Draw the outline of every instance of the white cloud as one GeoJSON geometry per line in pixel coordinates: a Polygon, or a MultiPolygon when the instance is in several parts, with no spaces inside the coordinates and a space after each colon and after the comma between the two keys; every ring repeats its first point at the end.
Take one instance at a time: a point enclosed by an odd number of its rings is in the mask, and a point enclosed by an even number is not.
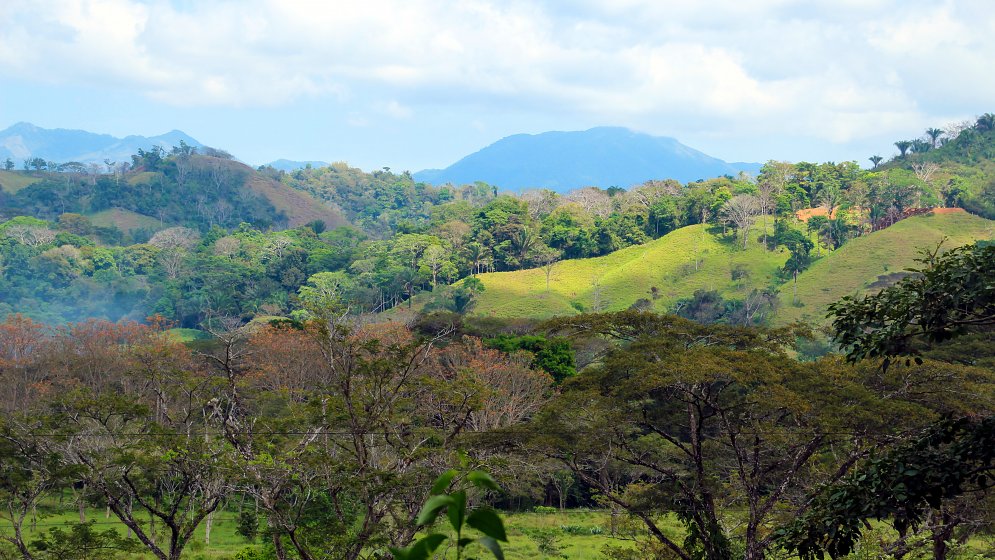
{"type": "Polygon", "coordinates": [[[472,106],[485,115],[492,110],[566,114],[586,122],[624,123],[657,133],[802,135],[837,142],[901,130],[936,117],[953,118],[991,109],[976,105],[995,99],[995,78],[986,66],[995,54],[995,21],[985,0],[937,3],[922,0],[824,1],[801,4],[787,0],[689,2],[682,0],[629,0],[539,3],[522,1],[369,0],[361,3],[333,3],[298,0],[256,0],[173,4],[165,0],[51,0],[40,2],[8,0],[0,13],[0,70],[24,80],[129,89],[161,102],[182,106],[274,107],[309,98],[343,104],[344,118],[355,127],[369,124],[355,109],[405,120],[448,104],[472,106]]]}

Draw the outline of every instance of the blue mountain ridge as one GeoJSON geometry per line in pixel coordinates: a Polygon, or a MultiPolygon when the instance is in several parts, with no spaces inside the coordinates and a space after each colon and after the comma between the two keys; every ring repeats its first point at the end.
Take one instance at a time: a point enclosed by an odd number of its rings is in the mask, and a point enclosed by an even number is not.
{"type": "Polygon", "coordinates": [[[585,131],[549,132],[538,134],[518,134],[507,137],[463,158],[445,169],[429,169],[413,174],[416,180],[434,184],[464,184],[482,181],[506,189],[545,188],[561,192],[587,186],[609,187],[613,186],[628,187],[653,179],[675,179],[683,183],[725,175],[735,175],[742,171],[756,173],[761,165],[757,163],[729,163],[689,147],[672,138],[653,136],[619,127],[597,127],[585,131]]]}
{"type": "Polygon", "coordinates": [[[289,172],[305,168],[309,165],[314,168],[327,167],[330,163],[318,160],[309,160],[303,161],[284,159],[279,159],[263,165],[268,166],[278,170],[289,172]]]}
{"type": "Polygon", "coordinates": [[[128,161],[131,155],[136,153],[139,148],[147,150],[154,146],[160,146],[168,150],[179,144],[181,140],[194,147],[200,147],[204,145],[180,130],[174,130],[161,135],[150,137],[135,135],[119,138],[106,134],[99,134],[81,130],[59,129],[46,129],[22,121],[0,132],[0,160],[9,158],[19,165],[22,161],[40,157],[49,161],[61,162],[102,163],[105,159],[113,161],[128,161]]]}

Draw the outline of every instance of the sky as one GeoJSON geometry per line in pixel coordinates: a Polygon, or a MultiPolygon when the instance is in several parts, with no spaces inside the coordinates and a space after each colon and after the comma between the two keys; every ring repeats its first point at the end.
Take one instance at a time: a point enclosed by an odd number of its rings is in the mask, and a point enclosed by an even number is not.
{"type": "Polygon", "coordinates": [[[995,13],[990,0],[932,1],[906,0],[561,0],[500,1],[364,0],[360,2],[285,0],[0,0],[0,129],[24,120],[45,128],[71,128],[123,136],[131,134],[150,136],[177,129],[254,165],[278,159],[344,161],[364,169],[418,170],[445,166],[510,134],[618,126],[675,139],[726,161],[859,161],[896,152],[893,142],[995,110],[995,13]]]}

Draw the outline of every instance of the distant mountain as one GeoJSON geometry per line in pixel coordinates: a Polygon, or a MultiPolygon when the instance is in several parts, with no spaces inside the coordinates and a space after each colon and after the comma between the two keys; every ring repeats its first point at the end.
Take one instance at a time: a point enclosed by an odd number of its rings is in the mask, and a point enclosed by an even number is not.
{"type": "Polygon", "coordinates": [[[121,138],[79,130],[57,129],[44,129],[29,123],[20,122],[0,132],[0,160],[11,159],[20,167],[22,161],[39,157],[49,161],[62,163],[72,161],[84,163],[101,163],[106,159],[119,162],[128,160],[139,148],[147,150],[154,146],[160,146],[167,150],[179,144],[181,140],[194,147],[202,147],[203,144],[181,131],[175,130],[158,136],[148,137],[134,135],[121,138]]]}
{"type": "Polygon", "coordinates": [[[561,192],[586,186],[608,187],[612,186],[627,187],[653,179],[673,179],[686,182],[726,175],[737,175],[740,171],[755,172],[760,169],[760,163],[728,163],[686,146],[672,138],[652,136],[617,127],[598,127],[586,131],[566,132],[548,132],[535,135],[521,134],[506,137],[442,170],[425,170],[414,174],[416,180],[436,184],[450,183],[461,184],[483,181],[506,189],[545,188],[561,192]]]}
{"type": "Polygon", "coordinates": [[[290,172],[310,166],[314,168],[327,167],[329,163],[322,161],[299,161],[284,159],[279,159],[264,165],[275,169],[290,172]]]}

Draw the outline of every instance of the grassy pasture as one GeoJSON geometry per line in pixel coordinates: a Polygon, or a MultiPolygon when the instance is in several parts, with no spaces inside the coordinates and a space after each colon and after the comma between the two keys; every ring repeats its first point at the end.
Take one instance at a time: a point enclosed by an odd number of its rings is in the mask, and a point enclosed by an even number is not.
{"type": "Polygon", "coordinates": [[[774,319],[778,325],[800,320],[817,324],[826,323],[826,308],[843,296],[868,292],[883,288],[900,278],[905,270],[916,265],[915,260],[921,249],[931,249],[946,238],[942,247],[951,248],[994,237],[995,222],[973,215],[962,212],[920,216],[903,220],[888,228],[850,241],[838,250],[817,261],[798,277],[798,305],[793,304],[793,287],[790,282],[780,287],[780,305],[774,319]]]}
{"type": "Polygon", "coordinates": [[[0,173],[0,189],[8,193],[13,194],[26,187],[41,180],[40,178],[35,177],[23,172],[2,170],[0,173]]]}
{"type": "MultiPolygon", "coordinates": [[[[524,560],[544,557],[539,551],[536,536],[541,533],[560,551],[561,557],[579,560],[594,560],[602,557],[600,552],[606,544],[625,547],[631,546],[631,540],[610,536],[610,518],[607,512],[581,510],[558,513],[517,513],[504,515],[509,541],[504,547],[508,560],[524,560]]],[[[247,547],[261,546],[261,538],[251,543],[236,533],[238,514],[235,509],[215,512],[209,545],[205,543],[205,530],[202,524],[185,551],[184,558],[203,560],[228,560],[247,547]]],[[[63,527],[66,531],[71,524],[79,522],[79,516],[73,505],[67,502],[60,512],[39,516],[34,526],[28,523],[26,533],[29,540],[53,527],[63,527]]],[[[87,508],[86,520],[96,520],[95,529],[101,531],[111,528],[125,536],[127,529],[112,515],[108,517],[103,509],[87,508]]],[[[662,525],[667,534],[677,537],[683,534],[679,523],[668,518],[663,520],[662,525]]],[[[145,552],[129,556],[134,560],[152,560],[153,554],[145,552]]],[[[0,536],[9,528],[8,524],[0,522],[0,536]]],[[[487,554],[482,553],[475,557],[486,558],[487,554]]],[[[438,530],[443,531],[444,525],[440,524],[438,530]]],[[[450,553],[447,558],[456,556],[450,553]]]]}
{"type": "Polygon", "coordinates": [[[157,230],[166,227],[156,218],[120,208],[112,208],[88,215],[88,217],[95,226],[104,227],[114,226],[123,231],[130,231],[144,228],[147,229],[157,230]]]}
{"type": "Polygon", "coordinates": [[[653,307],[658,311],[665,311],[678,299],[689,297],[698,289],[716,289],[726,298],[741,299],[754,289],[766,287],[777,270],[789,256],[784,250],[767,251],[755,240],[760,234],[755,230],[745,251],[729,237],[702,224],[677,230],[646,244],[626,248],[601,257],[562,261],[553,266],[547,293],[545,270],[539,269],[483,274],[478,276],[485,287],[474,313],[498,317],[545,317],[576,314],[582,309],[589,311],[625,309],[641,298],[650,298],[651,287],[657,287],[659,296],[653,307]],[[743,274],[738,280],[731,279],[735,269],[743,274]]]}
{"type": "MultiPolygon", "coordinates": [[[[645,537],[641,524],[616,517],[617,536],[609,534],[612,522],[608,512],[596,510],[569,510],[554,513],[502,513],[510,542],[503,545],[507,560],[526,560],[550,558],[559,558],[575,560],[603,560],[602,551],[607,544],[617,548],[633,548],[633,536],[645,537]],[[558,555],[544,554],[540,551],[540,541],[555,550],[558,555]]],[[[231,508],[215,513],[209,545],[205,543],[205,530],[202,523],[184,552],[183,558],[194,560],[234,560],[237,554],[248,548],[262,548],[260,536],[252,544],[236,533],[238,514],[234,503],[231,508]]],[[[57,526],[67,531],[71,524],[79,522],[78,514],[72,503],[66,502],[57,513],[40,514],[33,527],[29,519],[26,525],[26,535],[29,541],[37,535],[57,526]]],[[[127,529],[112,515],[108,517],[103,509],[89,508],[85,511],[87,520],[96,520],[95,529],[101,531],[111,528],[125,536],[127,529]]],[[[968,541],[964,550],[958,551],[951,558],[965,558],[964,553],[973,560],[979,556],[970,555],[991,552],[992,536],[979,534],[968,541]]],[[[683,541],[685,533],[681,524],[672,515],[657,519],[657,524],[667,536],[678,542],[683,541]]],[[[879,537],[895,538],[894,532],[886,522],[873,522],[874,534],[869,536],[866,545],[873,550],[879,537]]],[[[130,560],[153,560],[154,556],[146,551],[126,556],[130,560]]],[[[471,546],[470,556],[483,559],[493,558],[489,553],[471,546]]],[[[454,559],[456,554],[450,549],[444,556],[440,548],[438,558],[454,559]]],[[[9,530],[9,524],[0,521],[0,537],[9,530]]],[[[444,533],[445,520],[444,515],[436,529],[444,533]]],[[[847,558],[869,558],[865,552],[847,558]]]]}

